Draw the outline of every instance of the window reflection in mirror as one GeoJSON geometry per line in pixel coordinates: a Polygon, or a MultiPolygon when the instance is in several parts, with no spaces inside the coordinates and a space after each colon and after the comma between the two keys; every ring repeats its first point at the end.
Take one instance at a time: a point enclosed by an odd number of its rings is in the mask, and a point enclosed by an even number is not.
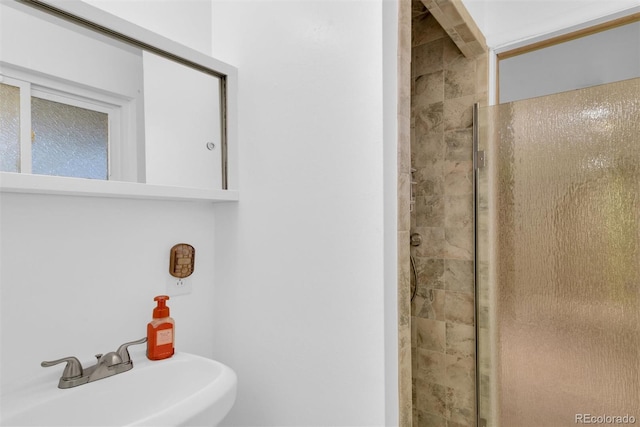
{"type": "Polygon", "coordinates": [[[95,179],[109,180],[109,136],[118,134],[117,108],[84,101],[52,92],[41,91],[25,81],[4,79],[9,83],[0,83],[0,130],[0,172],[16,172],[95,179]]]}
{"type": "Polygon", "coordinates": [[[95,179],[108,179],[109,114],[107,113],[65,103],[33,96],[31,100],[32,147],[32,173],[38,174],[64,176],[95,179]]]}

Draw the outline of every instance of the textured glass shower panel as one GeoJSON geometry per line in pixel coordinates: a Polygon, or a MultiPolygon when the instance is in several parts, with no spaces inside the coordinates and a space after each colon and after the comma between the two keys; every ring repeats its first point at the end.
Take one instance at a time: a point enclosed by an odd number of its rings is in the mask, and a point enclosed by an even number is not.
{"type": "Polygon", "coordinates": [[[33,173],[38,174],[98,179],[108,180],[108,114],[40,98],[32,97],[32,117],[33,139],[32,147],[33,173]]]}
{"type": "Polygon", "coordinates": [[[20,89],[17,87],[0,83],[0,171],[7,172],[19,172],[20,152],[20,89]]]}
{"type": "Polygon", "coordinates": [[[489,426],[547,426],[551,427],[574,426],[579,416],[633,416],[640,424],[640,78],[481,109],[480,133],[487,155],[487,166],[480,174],[479,211],[485,210],[485,226],[480,225],[478,291],[479,310],[480,414],[489,426]]]}

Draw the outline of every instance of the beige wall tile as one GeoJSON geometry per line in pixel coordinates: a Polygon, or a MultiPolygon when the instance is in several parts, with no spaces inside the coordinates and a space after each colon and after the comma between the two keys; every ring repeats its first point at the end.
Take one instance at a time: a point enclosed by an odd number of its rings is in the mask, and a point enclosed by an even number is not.
{"type": "Polygon", "coordinates": [[[409,57],[405,60],[399,61],[398,74],[398,116],[403,117],[410,118],[411,114],[411,100],[412,96],[411,89],[411,65],[409,57]]]}
{"type": "Polygon", "coordinates": [[[457,62],[464,63],[469,61],[460,50],[458,46],[454,42],[451,38],[445,38],[443,41],[443,67],[449,67],[452,63],[457,62]]]}
{"type": "MultiPolygon", "coordinates": [[[[476,94],[463,97],[451,99],[444,101],[444,110],[443,115],[444,117],[445,131],[459,129],[472,128],[473,124],[473,105],[475,101],[476,94]]],[[[444,88],[444,81],[443,83],[443,90],[444,88]]]]}
{"type": "Polygon", "coordinates": [[[446,325],[444,321],[440,321],[429,319],[419,318],[415,318],[416,326],[416,335],[417,339],[416,346],[418,348],[440,352],[444,352],[446,347],[445,342],[446,325]]]}
{"type": "Polygon", "coordinates": [[[472,227],[468,227],[466,228],[445,228],[444,258],[450,259],[473,260],[473,234],[472,227]]]}
{"type": "Polygon", "coordinates": [[[446,32],[440,27],[432,14],[427,12],[415,17],[412,22],[414,27],[412,41],[413,46],[417,46],[442,38],[446,36],[446,32]]]}
{"type": "Polygon", "coordinates": [[[439,39],[422,45],[414,47],[412,54],[412,76],[415,77],[426,74],[435,72],[443,69],[443,39],[439,39]]]}
{"type": "MultiPolygon", "coordinates": [[[[409,240],[409,231],[398,230],[398,240],[397,244],[398,248],[398,278],[399,284],[398,288],[399,308],[399,315],[407,314],[401,310],[407,308],[405,299],[410,298],[410,250],[407,243],[409,240]],[[400,266],[405,266],[408,268],[400,268],[400,266]]],[[[402,326],[409,323],[401,323],[402,326]]]]}
{"type": "Polygon", "coordinates": [[[412,400],[413,402],[412,390],[413,386],[411,372],[411,347],[401,348],[399,352],[399,361],[400,365],[399,372],[399,401],[400,405],[399,412],[400,417],[399,422],[399,426],[410,426],[412,421],[412,400]]]}
{"type": "Polygon", "coordinates": [[[417,416],[417,427],[448,427],[446,418],[433,414],[421,411],[418,411],[417,416]]]}
{"type": "Polygon", "coordinates": [[[447,422],[447,427],[475,427],[475,421],[471,424],[465,423],[459,423],[449,420],[447,422]]]}
{"type": "Polygon", "coordinates": [[[468,44],[477,41],[475,40],[475,36],[473,33],[469,28],[467,24],[463,24],[459,25],[456,25],[454,28],[455,30],[461,38],[464,43],[468,45],[468,44]]]}
{"type": "Polygon", "coordinates": [[[445,87],[444,85],[445,100],[461,97],[469,95],[474,95],[475,91],[475,83],[476,79],[475,62],[464,61],[458,61],[445,68],[445,87]]]}
{"type": "MultiPolygon", "coordinates": [[[[403,324],[404,327],[399,331],[399,339],[398,337],[400,351],[403,351],[411,348],[412,342],[412,332],[410,323],[411,321],[411,316],[409,315],[407,319],[403,324]]],[[[409,362],[407,363],[402,363],[401,366],[405,369],[409,369],[410,363],[410,353],[405,352],[401,355],[408,358],[402,359],[402,362],[409,362]]]]}
{"type": "Polygon", "coordinates": [[[444,70],[440,70],[438,71],[418,76],[415,80],[413,104],[414,108],[424,107],[430,104],[444,101],[444,70]]]}
{"type": "MultiPolygon", "coordinates": [[[[411,338],[412,348],[417,348],[417,322],[416,320],[412,315],[410,328],[411,332],[411,338]]],[[[412,360],[412,363],[416,361],[412,360]]]]}
{"type": "Polygon", "coordinates": [[[424,14],[428,12],[427,7],[420,1],[412,1],[412,8],[411,13],[412,11],[412,17],[416,18],[416,16],[424,14]]]}
{"type": "Polygon", "coordinates": [[[446,353],[452,355],[463,357],[474,357],[475,353],[475,330],[474,326],[447,322],[446,325],[446,353]]]}
{"type": "Polygon", "coordinates": [[[444,196],[440,195],[436,195],[434,196],[420,196],[416,197],[416,212],[415,214],[417,227],[444,227],[445,223],[445,217],[444,196]]]}
{"type": "Polygon", "coordinates": [[[416,386],[416,402],[417,410],[434,414],[443,417],[447,416],[446,400],[447,398],[447,388],[441,385],[432,383],[425,380],[416,379],[415,388],[416,386]]]}
{"type": "Polygon", "coordinates": [[[488,66],[489,62],[488,53],[484,55],[479,55],[476,61],[476,85],[479,92],[483,92],[487,89],[489,75],[488,72],[488,66]]]}
{"type": "Polygon", "coordinates": [[[421,0],[421,1],[426,7],[426,9],[430,10],[430,11],[435,8],[438,8],[438,4],[436,0],[421,0]]]}
{"type": "Polygon", "coordinates": [[[430,132],[441,128],[443,125],[444,102],[437,102],[435,103],[429,104],[423,107],[415,109],[415,127],[422,129],[426,132],[430,132]]]}
{"type": "Polygon", "coordinates": [[[400,57],[407,58],[411,58],[411,50],[412,28],[412,14],[410,0],[402,0],[399,2],[398,15],[398,45],[400,57]]]}
{"type": "Polygon", "coordinates": [[[444,261],[444,282],[446,290],[457,292],[465,292],[470,294],[474,294],[474,270],[473,261],[469,260],[458,260],[448,259],[444,261]]]}
{"type": "Polygon", "coordinates": [[[444,161],[444,175],[445,194],[452,195],[473,194],[473,177],[472,175],[473,165],[472,161],[444,161]]]}
{"type": "Polygon", "coordinates": [[[473,194],[465,194],[463,195],[448,195],[444,196],[444,227],[449,228],[459,227],[466,228],[473,225],[473,194]]]}
{"type": "MultiPolygon", "coordinates": [[[[442,160],[432,160],[427,166],[423,166],[416,170],[414,174],[414,178],[417,183],[416,186],[416,196],[421,197],[444,195],[444,168],[445,162],[442,160]]],[[[442,153],[437,155],[443,157],[442,153]]]]}
{"type": "Polygon", "coordinates": [[[445,291],[444,308],[445,318],[448,322],[459,323],[470,325],[474,325],[474,302],[473,295],[468,293],[462,293],[447,291],[445,291]]]}
{"type": "Polygon", "coordinates": [[[417,368],[418,366],[417,378],[433,383],[443,385],[447,385],[447,370],[448,358],[453,356],[446,355],[445,353],[422,349],[418,348],[416,353],[417,357],[417,368]]]}
{"type": "Polygon", "coordinates": [[[487,51],[483,44],[479,42],[475,41],[470,43],[466,44],[469,48],[469,49],[474,56],[483,56],[487,51]]]}
{"type": "Polygon", "coordinates": [[[475,393],[448,387],[446,391],[447,419],[464,426],[475,426],[475,411],[474,394],[475,393]]]}
{"type": "Polygon", "coordinates": [[[472,161],[473,159],[472,153],[473,137],[472,128],[460,129],[448,130],[444,132],[445,146],[445,160],[452,161],[472,161]]]}
{"type": "Polygon", "coordinates": [[[443,321],[445,320],[445,291],[437,289],[425,289],[423,288],[420,294],[416,294],[412,302],[412,312],[415,317],[426,318],[443,321]]]}
{"type": "Polygon", "coordinates": [[[444,173],[444,166],[443,162],[445,154],[444,127],[445,126],[441,125],[431,130],[426,130],[426,124],[421,121],[417,121],[415,129],[416,136],[414,145],[412,148],[412,163],[415,168],[428,168],[424,173],[433,176],[436,170],[442,177],[444,173]]]}
{"type": "Polygon", "coordinates": [[[429,244],[422,245],[415,248],[415,253],[417,257],[434,258],[443,258],[445,245],[445,230],[441,227],[416,227],[415,231],[421,234],[425,241],[429,242],[429,244]]]}
{"type": "Polygon", "coordinates": [[[398,145],[397,149],[398,159],[398,173],[410,173],[411,167],[411,140],[410,117],[406,116],[398,116],[398,145]]]}
{"type": "Polygon", "coordinates": [[[426,296],[426,289],[444,289],[445,285],[444,281],[445,267],[445,260],[441,259],[426,258],[420,257],[415,257],[417,271],[419,284],[417,293],[422,296],[426,296]]]}
{"type": "Polygon", "coordinates": [[[447,386],[453,389],[465,391],[472,390],[475,386],[475,359],[472,357],[463,357],[452,355],[445,355],[446,371],[445,380],[447,386]]]}
{"type": "MultiPolygon", "coordinates": [[[[408,232],[410,229],[410,197],[411,173],[399,173],[398,180],[398,230],[408,232]]],[[[406,241],[399,241],[399,246],[406,246],[409,239],[408,236],[406,241]]],[[[400,260],[402,262],[408,262],[409,258],[400,260]]]]}
{"type": "Polygon", "coordinates": [[[447,20],[450,25],[454,27],[456,26],[463,25],[464,21],[457,9],[450,1],[441,1],[438,5],[440,9],[446,16],[447,20]]]}

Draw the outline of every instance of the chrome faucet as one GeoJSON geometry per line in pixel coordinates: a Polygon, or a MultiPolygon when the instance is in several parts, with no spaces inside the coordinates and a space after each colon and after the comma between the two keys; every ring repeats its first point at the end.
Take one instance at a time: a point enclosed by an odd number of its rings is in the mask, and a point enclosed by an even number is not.
{"type": "Polygon", "coordinates": [[[128,349],[130,345],[144,344],[148,339],[146,337],[139,340],[125,343],[120,346],[115,352],[110,352],[106,354],[96,354],[97,364],[84,370],[79,360],[75,357],[66,357],[52,361],[42,361],[41,367],[48,367],[56,365],[60,363],[66,362],[67,364],[59,381],[58,388],[64,389],[74,387],[111,376],[125,372],[133,368],[133,364],[128,349]]]}

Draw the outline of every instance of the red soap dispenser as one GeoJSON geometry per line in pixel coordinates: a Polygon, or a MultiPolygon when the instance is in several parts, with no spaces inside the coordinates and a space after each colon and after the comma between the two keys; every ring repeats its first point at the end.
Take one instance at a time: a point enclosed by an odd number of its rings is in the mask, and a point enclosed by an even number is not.
{"type": "Polygon", "coordinates": [[[171,357],[174,353],[174,320],[169,315],[171,310],[166,305],[166,301],[170,297],[165,295],[155,296],[154,301],[157,301],[157,306],[153,311],[153,320],[147,326],[147,357],[152,360],[159,360],[171,357]]]}

